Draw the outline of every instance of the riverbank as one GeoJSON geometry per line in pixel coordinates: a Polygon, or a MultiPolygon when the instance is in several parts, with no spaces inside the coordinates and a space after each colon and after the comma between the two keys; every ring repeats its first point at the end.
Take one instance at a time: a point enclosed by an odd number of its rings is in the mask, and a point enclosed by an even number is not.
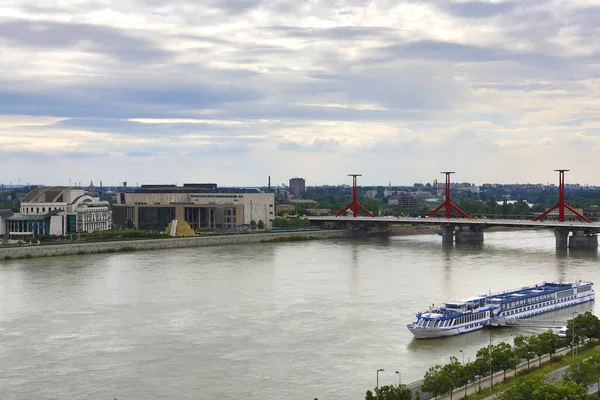
{"type": "Polygon", "coordinates": [[[0,260],[71,255],[78,255],[98,253],[106,253],[179,248],[258,243],[279,242],[302,240],[346,238],[350,236],[350,231],[344,230],[330,230],[328,231],[312,231],[244,234],[177,238],[133,240],[129,240],[105,242],[73,243],[54,245],[26,245],[18,247],[0,247],[0,260]]]}

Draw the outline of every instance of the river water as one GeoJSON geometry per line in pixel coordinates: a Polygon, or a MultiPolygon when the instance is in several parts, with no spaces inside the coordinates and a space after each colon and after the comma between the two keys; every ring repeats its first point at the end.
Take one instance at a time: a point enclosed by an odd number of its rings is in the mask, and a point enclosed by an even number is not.
{"type": "MultiPolygon", "coordinates": [[[[0,262],[0,391],[3,399],[144,399],[295,400],[364,399],[365,390],[374,388],[379,367],[379,385],[420,380],[431,365],[447,362],[450,356],[471,361],[480,347],[505,340],[511,342],[511,334],[540,332],[533,329],[486,330],[439,340],[415,340],[405,326],[414,319],[414,313],[436,303],[548,281],[589,280],[600,282],[597,251],[558,252],[554,248],[554,235],[548,231],[488,232],[483,247],[443,246],[438,235],[392,237],[387,239],[355,239],[247,245],[6,261],[0,262]]],[[[595,310],[591,303],[545,315],[541,318],[566,320],[575,311],[595,310]]]]}

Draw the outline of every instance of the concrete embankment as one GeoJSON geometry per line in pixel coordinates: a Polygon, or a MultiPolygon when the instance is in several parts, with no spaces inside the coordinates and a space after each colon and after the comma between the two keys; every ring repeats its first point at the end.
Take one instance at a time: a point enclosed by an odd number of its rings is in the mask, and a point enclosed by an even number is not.
{"type": "Polygon", "coordinates": [[[69,255],[75,255],[96,253],[147,250],[226,245],[261,243],[265,242],[310,239],[328,239],[349,237],[350,232],[346,230],[332,230],[330,231],[312,231],[244,234],[196,237],[136,240],[83,243],[74,243],[55,245],[27,245],[16,247],[0,247],[0,260],[11,259],[69,255]]]}

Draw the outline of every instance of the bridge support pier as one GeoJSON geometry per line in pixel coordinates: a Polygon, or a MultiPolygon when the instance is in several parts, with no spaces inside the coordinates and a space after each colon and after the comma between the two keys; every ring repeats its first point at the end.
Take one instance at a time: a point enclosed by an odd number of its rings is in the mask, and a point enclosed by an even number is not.
{"type": "Polygon", "coordinates": [[[568,247],[568,241],[569,231],[567,230],[559,229],[555,229],[554,231],[556,242],[556,249],[567,249],[568,247]]]}
{"type": "Polygon", "coordinates": [[[572,235],[569,237],[568,246],[570,249],[577,248],[598,248],[598,238],[596,234],[591,234],[586,232],[582,230],[572,231],[572,235]]]}
{"type": "Polygon", "coordinates": [[[453,225],[443,225],[439,228],[441,229],[442,237],[442,243],[454,243],[454,234],[455,226],[453,225]]]}
{"type": "Polygon", "coordinates": [[[456,243],[475,244],[480,244],[484,242],[484,235],[483,231],[479,230],[473,230],[468,226],[461,226],[455,233],[455,237],[456,243]]]}

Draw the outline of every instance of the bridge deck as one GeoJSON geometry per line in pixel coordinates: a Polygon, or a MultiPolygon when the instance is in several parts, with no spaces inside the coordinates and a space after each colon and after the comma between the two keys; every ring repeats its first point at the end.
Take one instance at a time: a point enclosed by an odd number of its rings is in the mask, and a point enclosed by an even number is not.
{"type": "Polygon", "coordinates": [[[429,218],[411,217],[394,217],[390,216],[382,217],[341,217],[327,216],[315,217],[311,216],[305,218],[311,221],[334,222],[351,222],[358,223],[363,222],[392,224],[397,223],[421,224],[426,225],[435,225],[480,226],[481,228],[501,226],[510,227],[549,228],[563,228],[573,230],[587,230],[600,231],[600,222],[595,222],[589,223],[581,221],[567,221],[563,222],[557,221],[540,221],[509,219],[491,219],[439,218],[433,217],[429,218]]]}

